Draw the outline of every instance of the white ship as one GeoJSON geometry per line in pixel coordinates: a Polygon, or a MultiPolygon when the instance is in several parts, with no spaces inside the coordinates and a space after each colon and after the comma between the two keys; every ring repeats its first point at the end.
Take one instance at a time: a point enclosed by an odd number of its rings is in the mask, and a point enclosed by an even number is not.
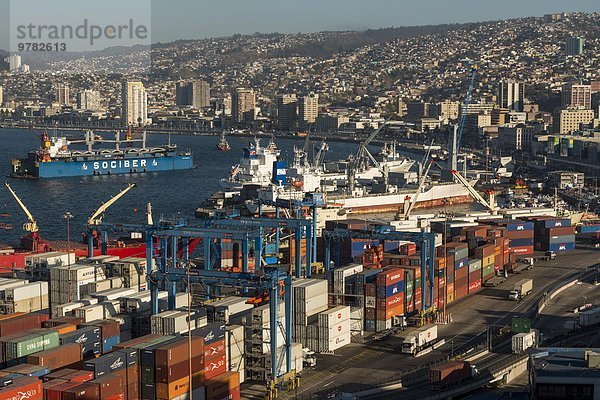
{"type": "Polygon", "coordinates": [[[249,146],[243,149],[243,155],[238,165],[233,166],[229,177],[221,180],[220,184],[223,190],[230,191],[240,191],[244,185],[258,185],[264,187],[272,183],[273,179],[273,171],[274,165],[279,159],[281,153],[272,139],[266,147],[261,147],[259,139],[255,138],[253,143],[251,142],[249,146]]]}

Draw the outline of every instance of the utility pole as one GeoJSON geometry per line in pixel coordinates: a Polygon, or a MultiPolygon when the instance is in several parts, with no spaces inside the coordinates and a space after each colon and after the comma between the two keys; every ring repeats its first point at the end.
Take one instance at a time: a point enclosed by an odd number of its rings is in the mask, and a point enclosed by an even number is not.
{"type": "Polygon", "coordinates": [[[73,217],[73,216],[70,212],[66,212],[63,217],[66,221],[67,223],[67,250],[68,256],[67,254],[68,276],[68,301],[70,302],[74,300],[71,298],[72,294],[71,287],[71,277],[70,273],[71,271],[70,267],[71,263],[70,256],[71,256],[70,251],[71,251],[70,240],[70,221],[73,217]]]}

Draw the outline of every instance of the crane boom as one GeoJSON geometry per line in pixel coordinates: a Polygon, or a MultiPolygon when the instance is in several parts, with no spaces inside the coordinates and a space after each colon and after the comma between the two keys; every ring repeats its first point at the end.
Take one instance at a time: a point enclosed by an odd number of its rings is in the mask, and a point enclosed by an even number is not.
{"type": "Polygon", "coordinates": [[[466,113],[466,108],[471,102],[472,97],[472,93],[474,89],[475,80],[478,68],[478,66],[473,66],[472,71],[469,88],[467,94],[467,96],[463,104],[463,109],[461,115],[461,117],[458,128],[457,137],[456,152],[459,150],[466,121],[467,114],[466,113]]]}
{"type": "Polygon", "coordinates": [[[134,184],[129,184],[126,188],[106,202],[101,205],[93,214],[88,220],[88,225],[99,225],[102,221],[102,214],[113,204],[117,201],[128,192],[137,186],[134,184]]]}
{"type": "Polygon", "coordinates": [[[20,207],[27,216],[29,222],[23,225],[24,230],[32,233],[37,232],[39,229],[35,220],[33,216],[21,200],[8,183],[5,183],[5,185],[20,207]]]}
{"type": "Polygon", "coordinates": [[[470,184],[459,172],[453,170],[452,173],[455,177],[467,190],[476,201],[483,206],[492,212],[496,212],[496,208],[488,203],[470,184]]]}
{"type": "Polygon", "coordinates": [[[407,219],[410,215],[413,209],[416,204],[423,187],[426,181],[430,168],[433,163],[434,162],[430,161],[419,183],[419,185],[415,195],[411,200],[410,204],[408,208],[404,214],[404,218],[407,219]]]}

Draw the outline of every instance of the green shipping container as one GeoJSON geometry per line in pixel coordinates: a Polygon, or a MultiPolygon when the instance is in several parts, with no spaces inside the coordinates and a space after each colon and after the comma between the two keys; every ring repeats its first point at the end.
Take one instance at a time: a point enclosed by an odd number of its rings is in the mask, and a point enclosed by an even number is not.
{"type": "Polygon", "coordinates": [[[494,266],[493,264],[483,268],[483,272],[482,274],[484,279],[490,278],[494,276],[494,266]]]}
{"type": "Polygon", "coordinates": [[[54,348],[59,346],[59,334],[55,331],[49,331],[42,334],[34,334],[11,340],[6,343],[6,360],[9,360],[26,356],[37,352],[54,348]]]}
{"type": "Polygon", "coordinates": [[[511,322],[511,331],[514,333],[529,333],[531,329],[531,320],[527,318],[517,317],[513,316],[511,322]]]}

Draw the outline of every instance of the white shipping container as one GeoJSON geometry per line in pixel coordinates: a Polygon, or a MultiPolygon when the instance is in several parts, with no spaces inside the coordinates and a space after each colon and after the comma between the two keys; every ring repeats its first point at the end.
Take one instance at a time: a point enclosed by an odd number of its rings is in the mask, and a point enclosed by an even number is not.
{"type": "Polygon", "coordinates": [[[329,327],[350,319],[350,306],[339,306],[323,312],[319,314],[318,323],[320,328],[324,328],[329,327]]]}
{"type": "Polygon", "coordinates": [[[350,265],[334,269],[333,271],[333,275],[334,293],[338,294],[345,293],[345,284],[346,278],[359,273],[363,272],[363,266],[360,264],[350,264],[350,265]]]}
{"type": "Polygon", "coordinates": [[[350,330],[346,331],[348,332],[344,332],[337,336],[333,337],[323,337],[319,342],[319,351],[321,352],[330,351],[334,351],[351,343],[351,337],[350,330]]]}
{"type": "Polygon", "coordinates": [[[162,334],[169,335],[180,333],[184,333],[207,325],[207,321],[206,316],[198,312],[191,312],[188,320],[188,311],[182,311],[175,314],[169,315],[162,318],[162,334]]]}
{"type": "Polygon", "coordinates": [[[94,305],[86,306],[78,308],[74,310],[76,317],[83,318],[85,322],[90,322],[96,320],[100,320],[104,319],[104,306],[101,304],[96,304],[94,305]]]}
{"type": "Polygon", "coordinates": [[[118,300],[108,300],[110,301],[105,301],[98,304],[102,305],[104,309],[104,317],[102,318],[108,318],[113,317],[121,313],[120,306],[120,301],[118,300]]]}
{"type": "Polygon", "coordinates": [[[94,293],[90,293],[90,296],[93,297],[98,298],[99,301],[105,301],[116,300],[120,298],[135,294],[138,290],[131,288],[121,288],[117,289],[113,289],[107,290],[100,292],[94,293]]]}
{"type": "Polygon", "coordinates": [[[531,331],[528,333],[521,333],[517,334],[512,337],[512,352],[515,354],[523,354],[529,348],[535,346],[535,339],[536,335],[535,331],[531,331]]]}
{"type": "Polygon", "coordinates": [[[110,279],[103,279],[105,280],[101,280],[93,282],[88,283],[88,293],[94,293],[109,290],[112,288],[112,283],[110,279]]]}
{"type": "Polygon", "coordinates": [[[48,294],[48,282],[35,282],[31,283],[28,283],[21,286],[18,286],[6,289],[5,294],[5,300],[8,302],[19,301],[27,299],[34,297],[47,296],[48,294]]]}

